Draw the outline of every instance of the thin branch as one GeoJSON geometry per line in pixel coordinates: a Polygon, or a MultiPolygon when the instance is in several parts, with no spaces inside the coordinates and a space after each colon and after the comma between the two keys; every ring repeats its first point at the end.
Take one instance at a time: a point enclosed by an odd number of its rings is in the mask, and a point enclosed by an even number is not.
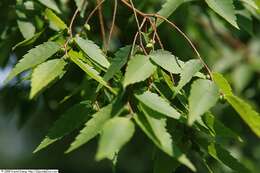
{"type": "Polygon", "coordinates": [[[111,26],[108,40],[108,46],[109,46],[112,36],[115,24],[116,14],[117,12],[118,0],[114,0],[114,4],[113,17],[111,26]]]}
{"type": "Polygon", "coordinates": [[[85,22],[87,25],[89,22],[89,21],[94,14],[105,1],[106,0],[103,0],[99,2],[96,6],[91,12],[88,16],[85,22]]]}
{"type": "MultiPolygon", "coordinates": [[[[105,51],[106,53],[107,47],[106,40],[105,27],[103,15],[102,10],[102,6],[101,4],[98,8],[99,19],[101,31],[102,38],[105,51]]],[[[95,0],[97,1],[97,4],[101,3],[103,1],[99,0],[95,0]]]]}
{"type": "Polygon", "coordinates": [[[150,14],[144,13],[139,10],[134,8],[132,5],[127,2],[127,0],[121,0],[122,4],[123,3],[130,8],[135,11],[135,12],[143,17],[153,17],[161,19],[165,21],[166,22],[180,33],[188,42],[196,54],[199,59],[202,63],[206,69],[212,80],[212,73],[210,69],[204,61],[200,54],[195,46],[186,34],[172,22],[166,18],[158,14],[150,14]]]}

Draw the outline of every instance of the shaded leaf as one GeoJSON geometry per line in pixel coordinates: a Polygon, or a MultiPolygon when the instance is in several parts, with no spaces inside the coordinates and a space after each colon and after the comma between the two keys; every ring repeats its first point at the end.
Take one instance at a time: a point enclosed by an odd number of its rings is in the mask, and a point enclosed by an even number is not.
{"type": "Polygon", "coordinates": [[[204,117],[203,115],[203,121],[205,124],[210,130],[214,137],[215,135],[217,139],[220,138],[224,138],[240,140],[238,141],[242,142],[242,141],[241,137],[236,134],[236,133],[226,126],[220,121],[213,116],[212,114],[208,113],[206,113],[204,117]]]}
{"type": "MultiPolygon", "coordinates": [[[[158,12],[158,14],[164,16],[166,18],[167,18],[181,5],[186,2],[193,1],[191,0],[166,0],[166,1],[162,6],[162,7],[158,12]]],[[[158,26],[164,21],[160,19],[159,19],[157,22],[157,26],[158,26]]]]}
{"type": "Polygon", "coordinates": [[[62,115],[53,125],[44,139],[40,144],[34,151],[34,153],[35,153],[45,148],[56,141],[59,140],[66,135],[70,133],[74,130],[80,127],[87,119],[92,111],[91,105],[89,104],[84,103],[80,103],[73,106],[62,115]]]}
{"type": "Polygon", "coordinates": [[[105,75],[104,74],[104,79],[105,81],[109,81],[115,74],[119,72],[122,67],[127,63],[128,57],[131,50],[131,46],[127,46],[120,49],[120,50],[115,53],[115,57],[112,60],[111,64],[108,69],[105,75]]]}
{"type": "Polygon", "coordinates": [[[236,28],[239,29],[239,28],[236,21],[235,8],[233,4],[233,0],[221,0],[223,1],[215,0],[205,0],[209,7],[222,17],[232,25],[236,28]]]}
{"type": "Polygon", "coordinates": [[[132,57],[128,63],[125,75],[125,78],[123,83],[124,87],[125,87],[131,84],[137,83],[145,80],[151,76],[155,71],[156,70],[156,66],[151,63],[149,56],[141,55],[136,55],[132,57]]]}
{"type": "Polygon", "coordinates": [[[62,59],[52,59],[54,60],[50,60],[41,64],[34,69],[32,74],[31,85],[30,97],[31,99],[35,97],[37,95],[51,83],[56,79],[60,78],[64,75],[66,71],[64,70],[65,66],[67,63],[62,59]]]}
{"type": "Polygon", "coordinates": [[[60,45],[57,43],[49,41],[37,46],[29,51],[15,66],[8,76],[6,80],[6,82],[10,81],[12,79],[17,75],[24,71],[34,67],[37,65],[42,63],[46,60],[52,56],[60,50],[60,45]]]}
{"type": "Polygon", "coordinates": [[[45,30],[41,30],[43,31],[37,33],[33,36],[18,43],[14,46],[13,46],[12,50],[14,50],[18,47],[27,46],[33,44],[42,34],[45,30]]]}
{"type": "Polygon", "coordinates": [[[201,70],[203,66],[199,60],[189,60],[189,61],[185,63],[182,69],[182,71],[180,75],[181,75],[181,77],[176,89],[178,91],[184,87],[192,78],[195,74],[201,70]]]}
{"type": "Polygon", "coordinates": [[[140,107],[144,114],[139,113],[139,114],[134,116],[136,122],[144,132],[154,143],[154,144],[164,152],[170,156],[177,159],[178,161],[186,166],[195,172],[196,168],[194,166],[186,156],[186,155],[182,153],[178,146],[173,143],[171,135],[168,132],[166,128],[166,120],[165,118],[161,118],[156,112],[150,109],[148,109],[142,106],[140,106],[140,107]]]}
{"type": "Polygon", "coordinates": [[[240,116],[244,121],[259,138],[260,136],[260,117],[259,113],[254,110],[253,109],[250,105],[243,100],[233,95],[227,95],[226,98],[230,105],[237,111],[240,116]]]}
{"type": "Polygon", "coordinates": [[[133,122],[128,118],[116,117],[106,122],[101,133],[98,149],[96,156],[96,159],[99,160],[106,158],[113,160],[115,154],[120,151],[120,150],[132,137],[134,133],[135,129],[133,122]]]}
{"type": "Polygon", "coordinates": [[[82,55],[77,52],[71,50],[68,54],[69,54],[70,59],[77,65],[92,78],[98,82],[102,85],[108,88],[112,93],[116,93],[107,83],[99,74],[94,68],[90,66],[86,63],[81,60],[82,59],[82,55]]]}
{"type": "Polygon", "coordinates": [[[159,50],[154,52],[149,55],[154,62],[161,67],[169,72],[174,74],[178,74],[181,73],[181,67],[182,67],[184,63],[182,61],[178,60],[179,59],[170,53],[170,52],[162,50],[159,50]]]}
{"type": "Polygon", "coordinates": [[[98,46],[93,42],[89,40],[84,39],[80,37],[77,37],[75,40],[77,44],[83,51],[87,56],[95,62],[99,64],[99,65],[103,67],[108,68],[110,65],[109,61],[107,60],[104,54],[98,46]]]}
{"type": "Polygon", "coordinates": [[[219,97],[219,93],[217,85],[215,85],[215,83],[209,80],[198,79],[192,84],[189,99],[189,109],[188,124],[191,125],[205,113],[212,107],[217,103],[219,97]]]}
{"type": "Polygon", "coordinates": [[[208,146],[208,153],[215,159],[229,167],[234,170],[240,173],[249,173],[250,171],[242,164],[235,158],[226,150],[219,145],[213,143],[208,146]]]}
{"type": "Polygon", "coordinates": [[[162,152],[157,152],[156,155],[154,162],[154,166],[153,173],[173,173],[180,165],[180,163],[176,161],[176,160],[162,152]]]}
{"type": "Polygon", "coordinates": [[[172,118],[179,119],[180,117],[180,113],[175,110],[169,103],[158,95],[154,93],[149,92],[151,91],[147,91],[142,94],[138,95],[136,93],[135,97],[145,105],[149,107],[149,108],[162,114],[172,118]]]}
{"type": "Polygon", "coordinates": [[[99,134],[103,127],[106,122],[112,117],[111,112],[112,114],[112,109],[113,105],[111,104],[109,104],[109,105],[101,109],[96,113],[94,114],[90,120],[86,123],[84,128],[80,131],[80,133],[76,138],[71,144],[69,148],[66,152],[67,153],[68,153],[78,148],[86,143],[92,139],[99,134]]]}

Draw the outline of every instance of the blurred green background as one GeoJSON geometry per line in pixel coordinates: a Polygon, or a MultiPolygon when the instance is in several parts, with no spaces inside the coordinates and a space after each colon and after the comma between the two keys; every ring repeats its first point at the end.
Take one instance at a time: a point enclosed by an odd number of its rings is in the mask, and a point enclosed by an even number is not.
{"type": "MultiPolygon", "coordinates": [[[[84,76],[77,68],[71,68],[64,78],[34,100],[28,100],[29,84],[26,78],[30,72],[24,73],[8,84],[4,85],[4,80],[14,64],[33,46],[21,47],[12,52],[12,47],[17,43],[24,40],[17,26],[17,21],[16,11],[18,7],[15,0],[0,0],[0,7],[0,168],[56,168],[65,173],[74,172],[112,173],[111,163],[107,161],[95,162],[94,157],[96,150],[96,139],[80,149],[66,156],[64,152],[77,133],[72,134],[37,154],[32,154],[32,152],[42,139],[55,120],[69,107],[85,98],[84,92],[76,93],[69,99],[61,104],[61,100],[72,92],[77,87],[84,76]]],[[[212,70],[223,73],[232,85],[236,94],[249,101],[259,113],[260,109],[260,12],[249,6],[241,5],[240,1],[234,0],[237,11],[237,16],[241,29],[237,30],[208,8],[203,0],[197,0],[180,6],[170,18],[190,37],[212,70]]],[[[215,115],[227,126],[242,136],[243,142],[231,141],[226,142],[228,149],[234,153],[236,157],[244,163],[255,173],[259,173],[260,167],[260,143],[258,138],[251,133],[249,129],[229,106],[223,103],[214,110],[215,115]]],[[[118,172],[127,173],[151,173],[153,165],[152,158],[153,145],[140,133],[135,133],[134,139],[123,150],[119,157],[118,172]]],[[[137,28],[131,12],[123,5],[119,3],[119,7],[115,30],[109,51],[113,52],[124,45],[131,44],[137,28]]],[[[190,47],[180,34],[163,23],[159,28],[159,33],[165,48],[184,60],[195,58],[190,47]]],[[[41,31],[45,27],[44,18],[42,14],[45,8],[39,4],[36,10],[26,10],[26,14],[37,26],[36,30],[41,31]]],[[[143,11],[153,13],[159,10],[163,1],[157,0],[134,1],[137,8],[143,11]]],[[[68,23],[76,7],[73,1],[67,0],[58,0],[59,7],[62,11],[61,17],[68,23]]],[[[90,23],[92,31],[89,35],[96,43],[101,44],[98,18],[95,14],[90,23]]],[[[103,11],[107,29],[108,31],[112,19],[113,1],[106,1],[103,7],[103,11]]],[[[212,164],[216,173],[231,172],[228,168],[212,160],[212,164]]],[[[47,28],[34,46],[46,40],[56,32],[47,28]]],[[[78,16],[76,21],[75,30],[84,24],[84,20],[78,16]]],[[[95,1],[90,1],[87,7],[87,15],[94,7],[95,1]]],[[[189,172],[186,168],[180,167],[177,172],[189,172]]],[[[20,1],[28,5],[31,1],[20,1]]],[[[87,85],[85,91],[90,92],[87,85]]]]}

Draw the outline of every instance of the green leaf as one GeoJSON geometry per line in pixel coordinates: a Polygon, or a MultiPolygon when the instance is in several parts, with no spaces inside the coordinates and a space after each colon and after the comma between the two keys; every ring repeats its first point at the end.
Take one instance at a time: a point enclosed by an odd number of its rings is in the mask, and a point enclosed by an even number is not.
{"type": "Polygon", "coordinates": [[[209,7],[218,14],[222,17],[232,25],[236,28],[239,29],[239,28],[236,21],[235,8],[233,4],[233,0],[221,0],[223,1],[215,0],[205,0],[209,7]]]}
{"type": "Polygon", "coordinates": [[[257,0],[239,0],[241,1],[246,4],[247,4],[257,10],[259,10],[260,7],[257,5],[257,2],[254,2],[257,0]]]}
{"type": "Polygon", "coordinates": [[[59,51],[61,47],[60,46],[58,43],[53,42],[49,41],[50,42],[46,42],[32,49],[16,64],[14,68],[10,73],[7,78],[6,81],[7,82],[14,78],[17,75],[24,71],[34,67],[42,63],[49,58],[59,51]]]}
{"type": "Polygon", "coordinates": [[[226,98],[230,105],[237,111],[240,116],[244,121],[259,138],[260,136],[260,117],[259,113],[252,109],[252,107],[247,103],[243,100],[233,95],[227,95],[226,98]]]}
{"type": "MultiPolygon", "coordinates": [[[[166,1],[162,6],[162,7],[159,12],[158,10],[158,12],[157,14],[158,14],[165,17],[166,18],[170,17],[177,8],[181,5],[186,2],[193,1],[191,0],[166,0],[166,1]]],[[[164,21],[160,19],[159,19],[157,22],[157,26],[158,26],[164,21]]]]}
{"type": "Polygon", "coordinates": [[[237,17],[237,23],[239,27],[240,28],[244,30],[250,34],[253,35],[253,20],[251,16],[250,12],[249,12],[246,10],[238,10],[240,11],[236,11],[237,17]]]}
{"type": "Polygon", "coordinates": [[[212,107],[217,103],[219,97],[219,93],[217,85],[215,85],[215,83],[209,80],[198,79],[192,84],[189,99],[189,109],[188,124],[191,125],[205,113],[212,107]]]}
{"type": "Polygon", "coordinates": [[[52,11],[50,9],[46,9],[45,12],[46,17],[47,17],[50,22],[51,26],[52,26],[57,30],[63,30],[68,28],[66,24],[52,11]]]}
{"type": "Polygon", "coordinates": [[[198,60],[189,60],[189,61],[185,63],[182,69],[181,76],[180,80],[176,89],[178,91],[184,87],[192,78],[195,74],[201,70],[203,66],[201,62],[198,60]]]}
{"type": "Polygon", "coordinates": [[[226,150],[219,145],[213,143],[208,146],[208,153],[215,159],[229,167],[235,171],[239,172],[240,173],[249,173],[250,171],[242,164],[235,158],[226,150]]]}
{"type": "Polygon", "coordinates": [[[156,70],[156,66],[151,63],[149,56],[141,55],[138,54],[138,55],[133,56],[128,63],[126,70],[124,82],[123,83],[124,87],[128,86],[128,85],[143,81],[150,77],[155,71],[156,70]]]}
{"type": "Polygon", "coordinates": [[[34,36],[36,29],[32,22],[28,19],[25,13],[19,10],[17,10],[16,13],[18,18],[17,20],[17,24],[19,29],[21,33],[25,39],[28,39],[34,36]]]}
{"type": "Polygon", "coordinates": [[[237,66],[236,66],[234,70],[231,74],[234,88],[237,93],[241,93],[249,84],[252,80],[254,76],[254,72],[250,65],[248,64],[242,64],[237,66]]]}
{"type": "Polygon", "coordinates": [[[170,53],[170,52],[162,50],[158,50],[150,54],[151,59],[158,65],[167,71],[174,74],[178,74],[181,73],[181,67],[182,67],[184,63],[182,61],[178,60],[179,59],[170,53]]]}
{"type": "Polygon", "coordinates": [[[176,119],[179,119],[180,117],[180,113],[175,110],[168,102],[156,94],[154,93],[149,92],[151,91],[147,91],[142,94],[138,95],[136,93],[135,97],[145,105],[151,109],[169,117],[176,119]]]}
{"type": "Polygon", "coordinates": [[[45,148],[56,141],[61,139],[62,138],[66,135],[70,133],[81,126],[87,119],[92,111],[91,105],[89,104],[84,103],[80,103],[73,106],[62,115],[53,125],[44,139],[40,144],[35,150],[34,153],[35,153],[45,148]]]}
{"type": "Polygon", "coordinates": [[[14,46],[13,46],[12,50],[14,50],[18,47],[27,46],[33,44],[42,34],[45,30],[43,30],[37,33],[33,36],[18,43],[14,46]]]}
{"type": "Polygon", "coordinates": [[[217,85],[221,91],[222,92],[227,95],[233,95],[232,89],[228,82],[223,76],[222,74],[214,72],[213,75],[213,79],[214,81],[217,85]]]}
{"type": "Polygon", "coordinates": [[[176,161],[176,160],[162,152],[158,152],[157,151],[156,156],[154,160],[154,166],[153,173],[171,173],[175,172],[175,171],[180,165],[180,163],[176,161]]]}
{"type": "Polygon", "coordinates": [[[38,0],[40,3],[49,8],[57,12],[57,13],[61,13],[61,12],[58,6],[55,1],[56,0],[38,0]]]}
{"type": "Polygon", "coordinates": [[[96,160],[101,160],[105,158],[112,160],[117,152],[119,152],[122,147],[131,139],[134,133],[135,129],[134,124],[129,118],[116,117],[106,122],[101,133],[98,149],[96,156],[96,160]]]}
{"type": "Polygon", "coordinates": [[[173,143],[171,135],[168,132],[166,128],[166,118],[163,118],[158,115],[158,113],[152,110],[140,105],[141,110],[145,114],[139,114],[134,116],[136,122],[144,132],[154,143],[154,144],[164,152],[170,156],[177,159],[178,161],[186,166],[192,170],[195,171],[196,169],[186,156],[187,155],[183,154],[177,145],[173,143]]]}
{"type": "Polygon", "coordinates": [[[106,68],[107,69],[110,65],[109,61],[106,58],[104,54],[98,46],[93,42],[89,40],[84,39],[80,37],[77,37],[75,40],[77,44],[90,59],[97,63],[101,66],[106,68]]]}
{"type": "Polygon", "coordinates": [[[80,131],[80,133],[76,138],[71,144],[69,148],[66,152],[67,153],[68,153],[78,148],[86,143],[99,134],[102,129],[104,125],[112,116],[112,109],[113,105],[111,104],[109,104],[109,105],[101,109],[91,117],[93,118],[91,119],[86,123],[84,128],[80,131]]]}
{"type": "Polygon", "coordinates": [[[202,117],[205,124],[210,130],[213,135],[214,136],[218,139],[220,138],[235,139],[240,141],[241,142],[243,141],[240,136],[239,136],[233,131],[222,123],[222,122],[215,118],[212,114],[208,113],[206,113],[205,116],[202,117]]]}
{"type": "Polygon", "coordinates": [[[106,73],[104,76],[104,80],[107,81],[109,81],[116,73],[120,71],[120,70],[127,62],[129,54],[131,50],[131,46],[127,46],[120,49],[120,50],[115,53],[115,57],[112,60],[111,64],[106,73]]]}
{"type": "Polygon", "coordinates": [[[31,84],[30,99],[34,98],[37,95],[51,83],[55,80],[61,78],[65,73],[66,72],[65,69],[64,69],[67,63],[62,59],[52,59],[54,60],[50,60],[41,64],[34,69],[32,75],[31,84]]]}
{"type": "Polygon", "coordinates": [[[70,59],[77,65],[93,79],[100,83],[102,85],[108,88],[112,93],[116,93],[107,83],[99,74],[94,68],[90,66],[86,63],[81,60],[83,58],[82,55],[77,52],[71,50],[68,54],[69,54],[70,59]]]}

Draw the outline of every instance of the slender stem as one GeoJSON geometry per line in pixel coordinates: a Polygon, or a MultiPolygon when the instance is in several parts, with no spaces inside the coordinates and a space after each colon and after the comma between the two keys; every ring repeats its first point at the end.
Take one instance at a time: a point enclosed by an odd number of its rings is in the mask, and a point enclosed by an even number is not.
{"type": "Polygon", "coordinates": [[[145,54],[147,55],[147,53],[143,44],[142,35],[142,30],[141,32],[142,28],[140,25],[137,15],[136,8],[135,8],[133,3],[132,0],[129,0],[131,4],[132,10],[133,10],[135,19],[137,24],[139,35],[139,39],[140,45],[142,48],[145,54]]]}
{"type": "Polygon", "coordinates": [[[89,21],[94,14],[105,1],[106,0],[103,0],[99,2],[96,6],[91,12],[88,16],[85,22],[87,25],[89,22],[89,21]]]}
{"type": "MultiPolygon", "coordinates": [[[[98,8],[98,12],[100,25],[102,38],[105,51],[104,49],[105,53],[107,49],[106,39],[105,28],[105,27],[103,15],[102,10],[102,6],[101,4],[98,8]]],[[[97,1],[97,5],[98,4],[102,2],[101,0],[95,0],[97,1]]]]}
{"type": "Polygon", "coordinates": [[[211,80],[212,78],[212,73],[210,69],[204,61],[200,54],[195,46],[186,34],[178,27],[172,22],[166,18],[158,14],[152,14],[144,13],[139,10],[134,8],[132,5],[127,2],[127,0],[121,0],[122,4],[123,3],[130,8],[135,11],[135,12],[143,17],[153,17],[161,19],[165,21],[166,22],[180,33],[188,42],[194,51],[197,56],[204,66],[210,76],[211,80]]]}
{"type": "Polygon", "coordinates": [[[114,4],[113,17],[111,26],[108,40],[108,46],[109,46],[112,36],[115,24],[116,14],[117,12],[118,0],[114,0],[114,4]]]}

